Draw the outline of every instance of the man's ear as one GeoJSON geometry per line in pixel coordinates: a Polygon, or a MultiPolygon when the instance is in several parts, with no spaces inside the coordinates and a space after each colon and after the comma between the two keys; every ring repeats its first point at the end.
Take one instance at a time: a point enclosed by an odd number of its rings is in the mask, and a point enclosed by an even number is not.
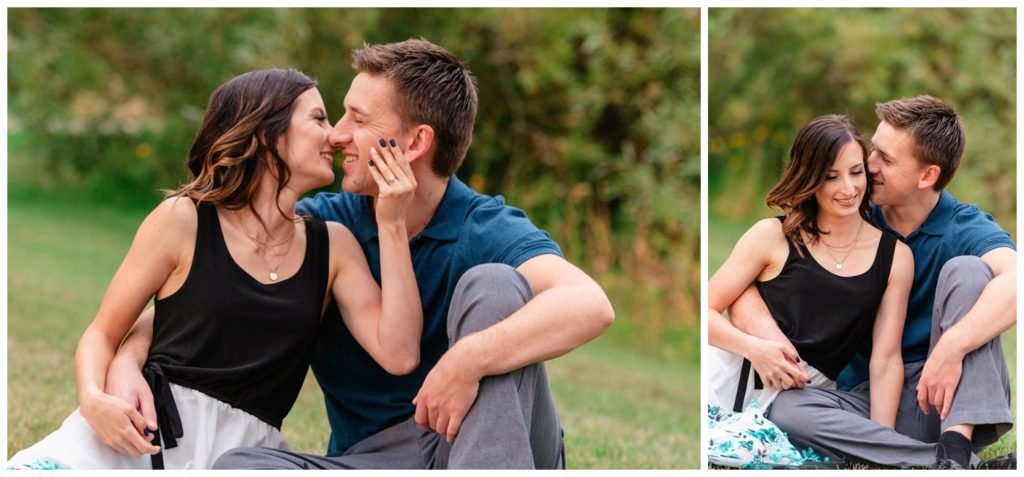
{"type": "Polygon", "coordinates": [[[433,155],[435,146],[433,129],[430,125],[421,124],[415,127],[411,141],[404,152],[407,160],[411,163],[418,160],[428,158],[433,155]]]}
{"type": "Polygon", "coordinates": [[[938,180],[941,173],[941,168],[938,166],[933,164],[925,166],[917,184],[919,189],[932,189],[938,180]]]}

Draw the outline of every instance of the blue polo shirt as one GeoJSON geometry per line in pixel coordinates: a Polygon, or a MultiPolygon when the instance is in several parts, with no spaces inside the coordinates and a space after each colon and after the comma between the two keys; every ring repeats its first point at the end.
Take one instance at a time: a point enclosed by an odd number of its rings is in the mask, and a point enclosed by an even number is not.
{"type": "MultiPolygon", "coordinates": [[[[949,260],[957,256],[981,256],[996,248],[1007,247],[1015,250],[1015,245],[1010,236],[993,220],[992,216],[971,205],[960,202],[946,191],[942,191],[939,200],[926,220],[918,229],[903,237],[887,224],[880,208],[876,206],[872,208],[871,219],[880,227],[893,233],[909,246],[913,254],[915,270],[902,340],[903,359],[905,363],[921,361],[927,358],[930,342],[931,323],[937,282],[942,266],[949,260]]],[[[839,387],[847,389],[868,379],[867,357],[870,353],[866,350],[861,352],[839,377],[839,387]]]]}
{"type": "MultiPolygon", "coordinates": [[[[414,412],[412,401],[429,371],[448,348],[446,321],[453,292],[460,277],[473,266],[488,263],[501,263],[516,267],[534,257],[545,254],[562,255],[560,248],[547,234],[533,225],[522,210],[507,206],[501,196],[494,197],[478,194],[453,175],[436,212],[426,228],[410,241],[411,256],[423,309],[424,327],[421,342],[421,362],[417,370],[407,376],[393,376],[382,369],[356,341],[344,324],[334,304],[329,307],[322,324],[311,367],[324,393],[327,412],[332,432],[327,452],[328,457],[340,455],[357,442],[385,428],[408,419],[414,412]]],[[[352,231],[367,258],[373,276],[380,284],[380,248],[377,228],[370,197],[343,192],[339,193],[322,193],[299,202],[298,211],[325,220],[340,222],[352,231]]]]}

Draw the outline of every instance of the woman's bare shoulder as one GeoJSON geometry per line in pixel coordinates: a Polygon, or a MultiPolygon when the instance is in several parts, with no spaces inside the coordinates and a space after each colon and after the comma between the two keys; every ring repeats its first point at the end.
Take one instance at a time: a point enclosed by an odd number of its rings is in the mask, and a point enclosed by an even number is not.
{"type": "Polygon", "coordinates": [[[344,225],[338,222],[330,221],[325,221],[330,239],[332,245],[339,244],[350,240],[355,241],[355,238],[351,231],[344,225]]]}
{"type": "Polygon", "coordinates": [[[731,256],[744,262],[761,263],[766,266],[776,261],[778,255],[786,250],[785,237],[782,231],[781,222],[776,218],[766,218],[756,222],[748,229],[734,246],[731,256]]]}
{"type": "Polygon", "coordinates": [[[330,221],[324,221],[327,227],[331,252],[330,256],[332,264],[339,264],[357,257],[361,259],[364,255],[358,241],[352,232],[344,225],[338,222],[330,221]]]}
{"type": "Polygon", "coordinates": [[[769,245],[785,240],[785,236],[782,227],[782,221],[774,217],[762,219],[753,224],[746,234],[747,238],[769,245]]]}
{"type": "Polygon", "coordinates": [[[159,222],[163,225],[196,228],[198,217],[198,213],[196,205],[192,200],[186,197],[169,197],[161,202],[150,214],[147,220],[153,220],[159,222]]]}

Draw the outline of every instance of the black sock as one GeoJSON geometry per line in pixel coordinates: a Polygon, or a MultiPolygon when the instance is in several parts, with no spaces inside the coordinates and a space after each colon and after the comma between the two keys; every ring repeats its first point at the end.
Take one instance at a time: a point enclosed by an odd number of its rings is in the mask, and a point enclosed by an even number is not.
{"type": "Polygon", "coordinates": [[[947,431],[942,433],[936,446],[936,457],[949,459],[955,461],[965,469],[969,468],[971,453],[971,443],[966,437],[959,433],[954,431],[947,431]]]}

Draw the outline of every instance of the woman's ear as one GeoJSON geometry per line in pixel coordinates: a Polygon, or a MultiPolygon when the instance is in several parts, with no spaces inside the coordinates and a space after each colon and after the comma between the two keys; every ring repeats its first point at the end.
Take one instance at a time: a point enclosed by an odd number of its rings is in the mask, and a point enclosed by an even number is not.
{"type": "Polygon", "coordinates": [[[432,126],[422,124],[415,127],[411,141],[404,152],[407,160],[411,163],[418,160],[429,158],[433,156],[435,144],[434,141],[434,132],[432,126]]]}

